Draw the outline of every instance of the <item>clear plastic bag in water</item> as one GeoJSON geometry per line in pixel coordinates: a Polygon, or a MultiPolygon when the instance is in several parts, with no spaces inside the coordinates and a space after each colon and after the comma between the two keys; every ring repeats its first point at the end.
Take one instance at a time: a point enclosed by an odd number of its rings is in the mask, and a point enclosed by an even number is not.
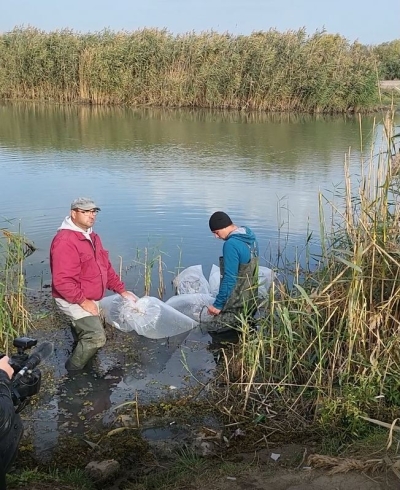
{"type": "Polygon", "coordinates": [[[214,317],[208,313],[208,306],[213,304],[216,298],[209,294],[197,293],[192,293],[190,294],[182,294],[174,296],[167,300],[165,303],[194,320],[201,323],[211,321],[214,317]]]}
{"type": "MultiPolygon", "coordinates": [[[[99,303],[100,303],[101,312],[104,317],[105,321],[109,324],[123,331],[128,332],[133,330],[131,326],[123,324],[122,310],[122,306],[124,302],[124,298],[118,294],[114,294],[103,298],[99,303]]],[[[128,308],[129,307],[128,300],[129,299],[125,299],[128,308]]],[[[131,302],[133,306],[137,303],[131,302]]]]}
{"type": "Polygon", "coordinates": [[[215,297],[216,297],[219,291],[220,279],[221,279],[220,274],[220,269],[217,265],[213,264],[210,273],[209,278],[209,282],[210,294],[215,297]]]}
{"type": "Polygon", "coordinates": [[[203,273],[202,269],[202,265],[195,265],[187,268],[183,270],[177,275],[173,281],[175,287],[178,294],[185,294],[198,293],[209,294],[210,292],[209,284],[203,273]]]}
{"type": "Polygon", "coordinates": [[[146,296],[139,299],[135,302],[124,298],[117,294],[103,298],[100,303],[105,319],[108,323],[125,332],[135,331],[140,335],[153,339],[158,339],[175,336],[193,329],[198,323],[192,319],[158,299],[154,297],[146,296]]]}

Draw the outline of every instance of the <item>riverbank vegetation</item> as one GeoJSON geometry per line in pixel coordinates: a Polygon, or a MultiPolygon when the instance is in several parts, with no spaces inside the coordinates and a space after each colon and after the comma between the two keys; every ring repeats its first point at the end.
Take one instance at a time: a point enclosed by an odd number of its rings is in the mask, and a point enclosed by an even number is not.
{"type": "Polygon", "coordinates": [[[373,50],[377,58],[380,80],[400,80],[400,39],[389,42],[385,43],[375,46],[373,50]]]}
{"type": "Polygon", "coordinates": [[[106,30],[96,33],[80,34],[67,29],[48,33],[31,27],[15,29],[0,35],[0,98],[67,103],[82,103],[115,105],[214,108],[267,111],[339,112],[373,110],[379,103],[379,80],[382,76],[399,77],[396,55],[399,49],[398,41],[375,47],[368,47],[356,42],[351,44],[343,36],[330,34],[323,31],[308,35],[304,29],[281,33],[275,30],[253,33],[247,36],[211,32],[195,33],[174,36],[165,30],[145,29],[132,32],[113,32],[106,30]]]}
{"type": "Polygon", "coordinates": [[[382,122],[382,139],[378,139],[378,131],[375,127],[376,144],[361,159],[359,177],[346,173],[343,188],[335,191],[335,200],[329,200],[320,194],[321,226],[320,232],[321,254],[317,258],[318,266],[312,270],[303,269],[298,265],[292,270],[290,282],[283,280],[274,285],[267,310],[267,316],[259,322],[259,330],[255,336],[243,322],[242,342],[228,353],[224,353],[226,390],[219,406],[231,422],[250,420],[266,428],[267,433],[298,434],[312,427],[327,437],[331,450],[336,450],[353,439],[371,433],[371,423],[389,426],[400,414],[400,255],[399,232],[400,209],[398,199],[400,194],[399,153],[400,133],[395,131],[392,112],[382,122]],[[329,206],[332,216],[323,216],[329,206]]]}
{"type": "Polygon", "coordinates": [[[0,229],[0,335],[0,352],[8,352],[14,338],[21,335],[25,334],[30,325],[29,314],[25,305],[25,298],[26,292],[23,268],[24,259],[34,251],[34,246],[26,240],[21,233],[13,233],[6,229],[0,229]]]}

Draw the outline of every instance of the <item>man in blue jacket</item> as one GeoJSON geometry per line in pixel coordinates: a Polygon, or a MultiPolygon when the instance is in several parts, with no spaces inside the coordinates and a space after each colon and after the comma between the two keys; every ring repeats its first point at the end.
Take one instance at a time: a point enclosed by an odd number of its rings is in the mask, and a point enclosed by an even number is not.
{"type": "Polygon", "coordinates": [[[259,252],[257,240],[250,228],[235,225],[225,212],[217,211],[209,218],[209,228],[217,238],[224,240],[222,257],[220,257],[220,264],[221,280],[218,294],[213,305],[208,306],[209,313],[215,316],[215,320],[209,324],[208,331],[220,333],[232,329],[253,317],[257,309],[258,285],[258,260],[259,252]]]}

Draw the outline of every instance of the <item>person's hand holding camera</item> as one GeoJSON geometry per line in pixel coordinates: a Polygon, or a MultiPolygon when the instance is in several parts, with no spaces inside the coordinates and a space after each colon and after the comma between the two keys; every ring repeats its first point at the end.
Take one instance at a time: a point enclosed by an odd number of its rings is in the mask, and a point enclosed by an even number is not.
{"type": "Polygon", "coordinates": [[[9,363],[9,357],[7,356],[3,356],[0,360],[0,370],[2,370],[6,372],[10,379],[11,379],[14,373],[13,369],[9,363]]]}

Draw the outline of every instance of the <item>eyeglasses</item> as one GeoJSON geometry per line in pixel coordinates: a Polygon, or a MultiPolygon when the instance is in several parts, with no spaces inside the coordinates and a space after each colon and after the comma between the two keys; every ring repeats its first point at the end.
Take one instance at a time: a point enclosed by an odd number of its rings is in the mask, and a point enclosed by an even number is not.
{"type": "Polygon", "coordinates": [[[94,214],[96,215],[99,211],[97,209],[91,210],[84,210],[76,209],[76,211],[81,213],[85,215],[88,214],[94,214]]]}

